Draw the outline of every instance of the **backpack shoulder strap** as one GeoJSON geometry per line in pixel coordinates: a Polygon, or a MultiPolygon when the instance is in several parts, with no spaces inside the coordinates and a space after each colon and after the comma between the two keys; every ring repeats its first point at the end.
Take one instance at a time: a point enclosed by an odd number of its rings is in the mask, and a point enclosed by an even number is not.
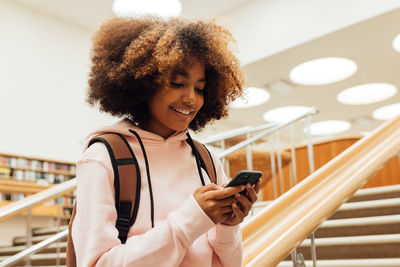
{"type": "Polygon", "coordinates": [[[89,146],[97,142],[101,142],[106,146],[110,156],[114,173],[115,201],[117,216],[116,227],[119,232],[119,238],[123,244],[126,242],[128,232],[131,225],[135,222],[139,206],[141,182],[140,171],[137,160],[131,148],[125,138],[120,133],[106,133],[92,139],[89,143],[89,146]]]}
{"type": "Polygon", "coordinates": [[[209,177],[211,182],[217,184],[217,178],[215,166],[211,155],[209,151],[204,144],[203,144],[196,140],[192,139],[193,141],[194,146],[199,154],[201,163],[205,169],[209,177]]]}

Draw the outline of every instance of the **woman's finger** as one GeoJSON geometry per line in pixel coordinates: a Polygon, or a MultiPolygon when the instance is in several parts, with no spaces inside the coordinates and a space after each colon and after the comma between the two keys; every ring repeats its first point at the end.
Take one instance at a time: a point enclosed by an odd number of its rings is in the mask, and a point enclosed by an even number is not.
{"type": "Polygon", "coordinates": [[[230,206],[229,207],[233,204],[231,203],[237,202],[237,199],[234,197],[233,196],[223,199],[214,200],[217,206],[222,207],[230,206]]]}
{"type": "Polygon", "coordinates": [[[232,204],[229,206],[220,208],[218,211],[221,215],[222,214],[231,213],[232,211],[232,204]]]}
{"type": "Polygon", "coordinates": [[[245,214],[239,207],[236,203],[233,203],[232,206],[232,208],[234,216],[236,216],[239,222],[240,220],[240,222],[244,219],[245,215],[245,214]]]}
{"type": "Polygon", "coordinates": [[[256,192],[257,194],[259,191],[261,186],[262,180],[263,179],[259,179],[254,187],[254,189],[256,192]]]}
{"type": "Polygon", "coordinates": [[[211,198],[216,199],[223,199],[232,196],[236,193],[243,191],[245,188],[245,186],[241,185],[239,186],[229,187],[218,190],[211,191],[210,193],[211,198]]]}
{"type": "Polygon", "coordinates": [[[244,209],[245,210],[243,210],[246,215],[247,213],[251,208],[252,204],[248,198],[239,193],[238,193],[234,195],[236,196],[235,197],[239,202],[244,209]]]}
{"type": "Polygon", "coordinates": [[[257,192],[256,192],[254,187],[253,187],[249,184],[246,185],[247,196],[250,202],[253,203],[257,200],[257,192]]]}

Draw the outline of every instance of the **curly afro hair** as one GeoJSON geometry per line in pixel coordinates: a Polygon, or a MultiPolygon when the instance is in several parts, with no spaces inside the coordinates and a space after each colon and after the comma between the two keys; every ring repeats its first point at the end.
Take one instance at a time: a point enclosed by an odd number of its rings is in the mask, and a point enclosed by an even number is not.
{"type": "Polygon", "coordinates": [[[89,85],[87,101],[91,106],[99,104],[100,111],[131,120],[141,128],[151,119],[147,103],[159,89],[165,88],[169,81],[182,70],[189,59],[194,57],[205,63],[206,73],[206,84],[204,94],[204,104],[188,127],[194,131],[201,129],[209,122],[228,116],[228,104],[242,94],[244,86],[243,74],[240,68],[238,59],[232,53],[229,46],[235,41],[229,31],[213,22],[191,22],[180,19],[172,19],[166,20],[156,17],[147,17],[143,18],[112,18],[105,22],[94,36],[91,58],[92,63],[89,78],[89,85]]]}

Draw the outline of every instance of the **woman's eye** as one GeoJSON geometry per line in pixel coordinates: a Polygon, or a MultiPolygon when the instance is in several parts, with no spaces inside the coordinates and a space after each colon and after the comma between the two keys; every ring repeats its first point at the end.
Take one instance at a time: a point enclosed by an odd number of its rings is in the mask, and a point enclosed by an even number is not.
{"type": "Polygon", "coordinates": [[[170,82],[171,87],[178,88],[180,88],[184,86],[183,83],[180,83],[170,82]]]}
{"type": "Polygon", "coordinates": [[[200,94],[204,94],[204,88],[195,88],[196,92],[200,94]]]}

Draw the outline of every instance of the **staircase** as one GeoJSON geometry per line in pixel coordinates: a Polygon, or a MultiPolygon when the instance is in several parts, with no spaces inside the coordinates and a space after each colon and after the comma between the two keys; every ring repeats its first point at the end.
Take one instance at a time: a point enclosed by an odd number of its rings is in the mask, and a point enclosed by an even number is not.
{"type": "MultiPolygon", "coordinates": [[[[387,266],[400,266],[400,185],[366,189],[359,190],[356,194],[339,208],[337,212],[326,221],[322,223],[315,233],[315,240],[317,255],[317,266],[321,267],[372,266],[376,267],[387,266]]],[[[303,254],[306,266],[313,266],[311,259],[310,239],[306,239],[297,249],[297,253],[303,254]]],[[[278,266],[294,266],[289,256],[285,261],[281,262],[278,266]]]]}
{"type": "MultiPolygon", "coordinates": [[[[317,267],[364,267],[368,266],[379,267],[400,267],[400,185],[367,189],[361,189],[348,201],[342,205],[334,215],[326,221],[322,223],[315,233],[316,239],[317,267]]],[[[66,239],[58,243],[54,243],[36,255],[31,256],[31,266],[56,266],[57,248],[59,248],[60,265],[65,265],[66,239]]],[[[11,247],[0,247],[0,261],[25,249],[26,237],[15,237],[11,247]]],[[[65,230],[66,226],[58,228],[56,227],[36,229],[32,229],[32,243],[36,243],[41,241],[60,230],[65,230]]],[[[307,267],[312,266],[310,251],[310,240],[306,239],[297,249],[297,253],[302,253],[307,267]]],[[[269,202],[260,202],[255,205],[254,213],[256,213],[269,202]]],[[[289,256],[285,261],[281,262],[278,266],[293,266],[289,256]]],[[[15,266],[24,266],[23,261],[15,266]]]]}
{"type": "MultiPolygon", "coordinates": [[[[66,253],[66,249],[67,243],[65,239],[57,243],[53,243],[38,253],[30,257],[30,262],[31,266],[47,266],[45,267],[57,266],[57,248],[59,251],[59,266],[65,266],[66,253]]],[[[16,254],[25,249],[26,249],[26,236],[22,237],[15,237],[13,240],[13,246],[5,247],[0,247],[0,262],[8,257],[16,254]]],[[[32,229],[32,244],[35,244],[39,242],[44,240],[60,231],[67,229],[67,226],[62,226],[58,227],[53,227],[32,229]]],[[[13,266],[25,266],[25,262],[21,260],[21,262],[13,266]]]]}

